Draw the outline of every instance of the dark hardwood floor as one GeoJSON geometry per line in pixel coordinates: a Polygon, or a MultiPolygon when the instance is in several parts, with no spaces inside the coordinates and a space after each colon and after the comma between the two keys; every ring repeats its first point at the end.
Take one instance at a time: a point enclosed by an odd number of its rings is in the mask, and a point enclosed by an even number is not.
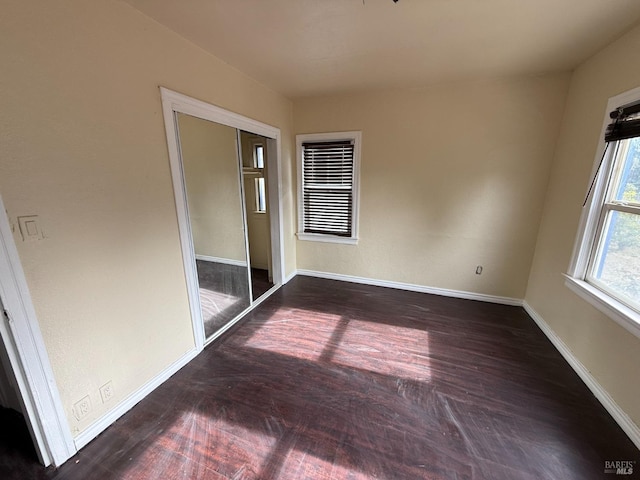
{"type": "Polygon", "coordinates": [[[249,276],[247,267],[226,264],[208,261],[196,260],[200,298],[206,338],[210,336],[237,316],[250,305],[249,292],[249,276]]]}
{"type": "MultiPolygon", "coordinates": [[[[45,470],[24,459],[23,471],[0,472],[0,478],[111,479],[401,479],[580,480],[617,478],[604,472],[605,460],[640,460],[640,453],[521,308],[297,276],[284,287],[98,437],[58,470],[45,470]]],[[[624,478],[639,478],[637,470],[624,478]]]]}
{"type": "MultiPolygon", "coordinates": [[[[231,265],[215,262],[196,260],[200,297],[206,338],[210,336],[236,317],[249,306],[249,283],[247,267],[231,265]]],[[[252,268],[251,273],[252,296],[254,301],[268,291],[273,285],[269,279],[267,270],[252,268]]]]}
{"type": "Polygon", "coordinates": [[[256,300],[269,290],[274,284],[269,279],[268,270],[264,269],[252,268],[251,271],[252,289],[253,299],[256,300]]]}

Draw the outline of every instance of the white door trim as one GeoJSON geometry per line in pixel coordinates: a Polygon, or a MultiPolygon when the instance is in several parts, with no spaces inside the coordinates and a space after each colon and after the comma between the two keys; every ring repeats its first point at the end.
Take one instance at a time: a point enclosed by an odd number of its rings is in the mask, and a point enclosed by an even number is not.
{"type": "Polygon", "coordinates": [[[4,205],[0,197],[0,297],[6,313],[0,322],[0,333],[5,344],[12,368],[17,381],[26,418],[32,433],[40,459],[46,467],[52,463],[58,467],[77,452],[59,394],[39,326],[4,205]]]}
{"type": "Polygon", "coordinates": [[[165,88],[160,87],[164,120],[178,221],[182,254],[189,299],[196,348],[199,352],[204,348],[205,336],[200,304],[191,228],[189,219],[179,141],[176,113],[183,113],[269,138],[275,141],[275,155],[266,157],[269,162],[269,199],[271,207],[271,246],[274,275],[273,281],[276,286],[282,285],[284,278],[284,253],[282,219],[281,141],[280,129],[165,88]]]}

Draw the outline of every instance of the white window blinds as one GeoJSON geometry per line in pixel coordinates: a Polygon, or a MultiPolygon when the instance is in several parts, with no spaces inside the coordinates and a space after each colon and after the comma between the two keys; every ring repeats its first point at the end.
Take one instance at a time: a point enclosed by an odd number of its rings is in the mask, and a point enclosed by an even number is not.
{"type": "Polygon", "coordinates": [[[347,237],[352,237],[354,178],[354,142],[350,140],[337,141],[304,142],[302,146],[303,162],[302,185],[303,193],[303,225],[304,233],[326,234],[347,237]]]}

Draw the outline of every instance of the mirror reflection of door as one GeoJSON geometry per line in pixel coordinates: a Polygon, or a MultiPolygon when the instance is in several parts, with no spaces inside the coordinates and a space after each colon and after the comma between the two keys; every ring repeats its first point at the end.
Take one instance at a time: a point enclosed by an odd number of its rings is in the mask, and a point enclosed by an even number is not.
{"type": "Polygon", "coordinates": [[[248,234],[249,251],[251,270],[252,292],[254,300],[261,296],[273,286],[271,251],[271,238],[268,193],[268,167],[267,138],[241,130],[240,136],[245,202],[246,219],[248,234]]]}
{"type": "Polygon", "coordinates": [[[189,216],[196,262],[200,301],[206,338],[210,336],[236,317],[250,305],[249,269],[244,228],[245,219],[243,209],[236,129],[178,112],[177,118],[189,216]]]}

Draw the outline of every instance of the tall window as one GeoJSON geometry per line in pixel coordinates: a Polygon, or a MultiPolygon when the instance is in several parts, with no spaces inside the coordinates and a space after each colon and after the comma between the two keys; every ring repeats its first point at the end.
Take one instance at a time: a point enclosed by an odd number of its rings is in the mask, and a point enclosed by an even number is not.
{"type": "Polygon", "coordinates": [[[261,144],[255,144],[254,147],[253,158],[254,156],[254,168],[258,168],[260,169],[264,168],[264,146],[261,144]]]}
{"type": "Polygon", "coordinates": [[[587,280],[618,298],[636,310],[640,310],[640,136],[616,142],[614,147],[611,176],[604,200],[600,208],[600,219],[596,234],[597,242],[591,256],[588,271],[587,280]]]}
{"type": "Polygon", "coordinates": [[[255,186],[256,208],[256,212],[261,213],[266,213],[266,194],[265,177],[260,177],[255,179],[255,186]]]}
{"type": "Polygon", "coordinates": [[[575,291],[636,335],[640,336],[640,88],[610,99],[607,111],[607,124],[602,137],[593,177],[581,223],[567,284],[575,291]]]}
{"type": "Polygon", "coordinates": [[[357,243],[357,237],[359,159],[361,132],[344,132],[344,133],[297,135],[297,148],[299,179],[298,204],[299,208],[299,221],[298,238],[305,240],[312,240],[342,243],[357,243]]]}

